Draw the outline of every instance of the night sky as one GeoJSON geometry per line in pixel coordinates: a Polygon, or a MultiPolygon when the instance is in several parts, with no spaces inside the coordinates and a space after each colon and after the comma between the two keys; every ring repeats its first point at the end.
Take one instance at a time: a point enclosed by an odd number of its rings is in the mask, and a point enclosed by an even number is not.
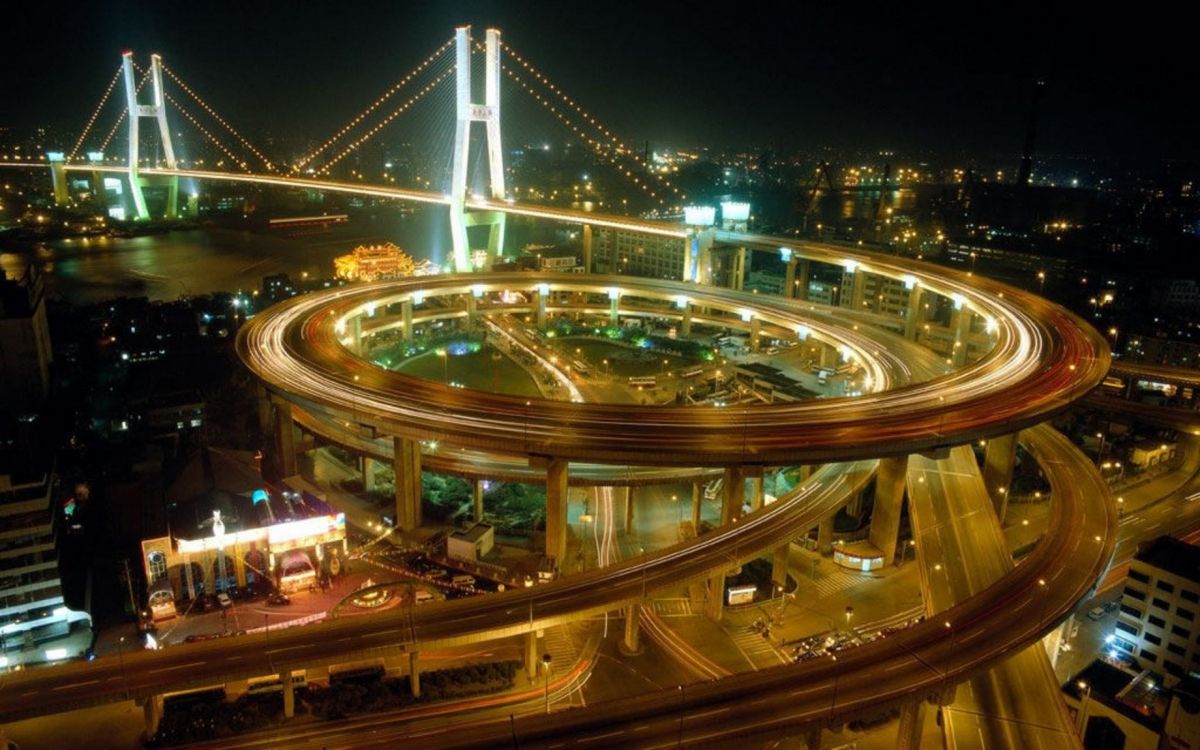
{"type": "Polygon", "coordinates": [[[1065,10],[1001,3],[966,2],[938,8],[902,2],[876,8],[864,3],[353,2],[95,2],[79,4],[25,3],[9,14],[0,36],[6,70],[0,125],[58,124],[74,133],[81,126],[128,46],[142,57],[155,50],[236,125],[320,137],[331,132],[451,35],[455,24],[472,23],[478,38],[489,23],[501,27],[507,41],[628,140],[677,145],[886,148],[940,155],[1019,153],[1034,80],[1048,81],[1037,145],[1042,154],[1117,156],[1147,159],[1196,157],[1194,25],[1189,17],[1144,3],[1126,6],[1119,16],[1098,3],[1065,10]]]}

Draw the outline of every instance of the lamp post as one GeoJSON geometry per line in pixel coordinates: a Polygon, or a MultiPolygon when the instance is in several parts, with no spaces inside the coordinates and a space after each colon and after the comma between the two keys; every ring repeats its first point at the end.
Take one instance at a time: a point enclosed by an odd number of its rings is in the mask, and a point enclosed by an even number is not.
{"type": "Polygon", "coordinates": [[[1044,295],[1044,287],[1045,283],[1046,275],[1044,271],[1040,271],[1036,274],[1039,281],[1039,294],[1044,295]]]}
{"type": "Polygon", "coordinates": [[[847,605],[844,611],[846,623],[846,627],[849,632],[850,629],[850,625],[852,617],[854,613],[854,607],[847,605]]]}
{"type": "Polygon", "coordinates": [[[547,716],[550,712],[549,696],[548,691],[549,679],[552,657],[550,653],[544,653],[542,657],[542,662],[544,669],[544,673],[545,679],[544,683],[545,709],[547,716]]]}
{"type": "Polygon", "coordinates": [[[1079,723],[1078,728],[1079,734],[1081,738],[1085,734],[1087,725],[1087,718],[1088,702],[1090,698],[1091,686],[1086,682],[1081,680],[1077,682],[1077,688],[1081,691],[1082,697],[1079,723]]]}
{"type": "Polygon", "coordinates": [[[448,383],[448,367],[447,350],[443,348],[440,348],[436,350],[437,355],[442,359],[443,368],[444,382],[448,383]]]}
{"type": "Polygon", "coordinates": [[[122,679],[125,686],[126,693],[128,696],[129,690],[128,680],[123,659],[123,645],[126,640],[126,636],[120,636],[118,643],[118,650],[119,662],[122,674],[122,679]]]}

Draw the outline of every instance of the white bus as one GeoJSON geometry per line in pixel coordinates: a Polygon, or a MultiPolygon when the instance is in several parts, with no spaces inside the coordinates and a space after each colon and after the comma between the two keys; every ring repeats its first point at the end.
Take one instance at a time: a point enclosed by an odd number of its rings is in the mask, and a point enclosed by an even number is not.
{"type": "Polygon", "coordinates": [[[590,367],[578,359],[572,360],[571,365],[575,372],[585,376],[590,374],[590,367]]]}
{"type": "MultiPolygon", "coordinates": [[[[283,686],[279,674],[265,677],[249,679],[247,685],[247,694],[259,694],[275,692],[282,692],[283,686]]],[[[306,670],[292,670],[290,677],[293,689],[307,687],[306,670]]]]}
{"type": "Polygon", "coordinates": [[[656,385],[656,376],[633,376],[628,379],[629,385],[633,386],[652,387],[656,385]]]}

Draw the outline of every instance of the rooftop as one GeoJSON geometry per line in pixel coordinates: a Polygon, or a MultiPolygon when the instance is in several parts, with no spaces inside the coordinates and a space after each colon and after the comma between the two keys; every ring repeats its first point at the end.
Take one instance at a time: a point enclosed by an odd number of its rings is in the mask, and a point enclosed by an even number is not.
{"type": "Polygon", "coordinates": [[[477,542],[485,536],[493,527],[489,524],[478,522],[466,530],[461,530],[453,532],[450,536],[454,538],[469,541],[473,543],[477,542]]]}
{"type": "Polygon", "coordinates": [[[1147,547],[1139,551],[1134,559],[1189,580],[1200,582],[1200,546],[1191,545],[1169,536],[1160,536],[1147,547]]]}

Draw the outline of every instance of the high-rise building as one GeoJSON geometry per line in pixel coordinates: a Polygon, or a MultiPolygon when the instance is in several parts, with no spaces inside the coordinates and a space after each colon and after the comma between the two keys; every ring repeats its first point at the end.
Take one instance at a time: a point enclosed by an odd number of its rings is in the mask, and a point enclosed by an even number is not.
{"type": "Polygon", "coordinates": [[[45,305],[43,282],[32,264],[21,277],[0,279],[0,409],[17,415],[38,411],[50,391],[50,367],[53,358],[45,305]]]}
{"type": "Polygon", "coordinates": [[[1191,673],[1200,674],[1200,623],[1196,620],[1200,609],[1200,548],[1163,535],[1135,556],[1131,563],[1123,594],[1113,644],[1152,669],[1161,669],[1177,678],[1191,673]]]}

